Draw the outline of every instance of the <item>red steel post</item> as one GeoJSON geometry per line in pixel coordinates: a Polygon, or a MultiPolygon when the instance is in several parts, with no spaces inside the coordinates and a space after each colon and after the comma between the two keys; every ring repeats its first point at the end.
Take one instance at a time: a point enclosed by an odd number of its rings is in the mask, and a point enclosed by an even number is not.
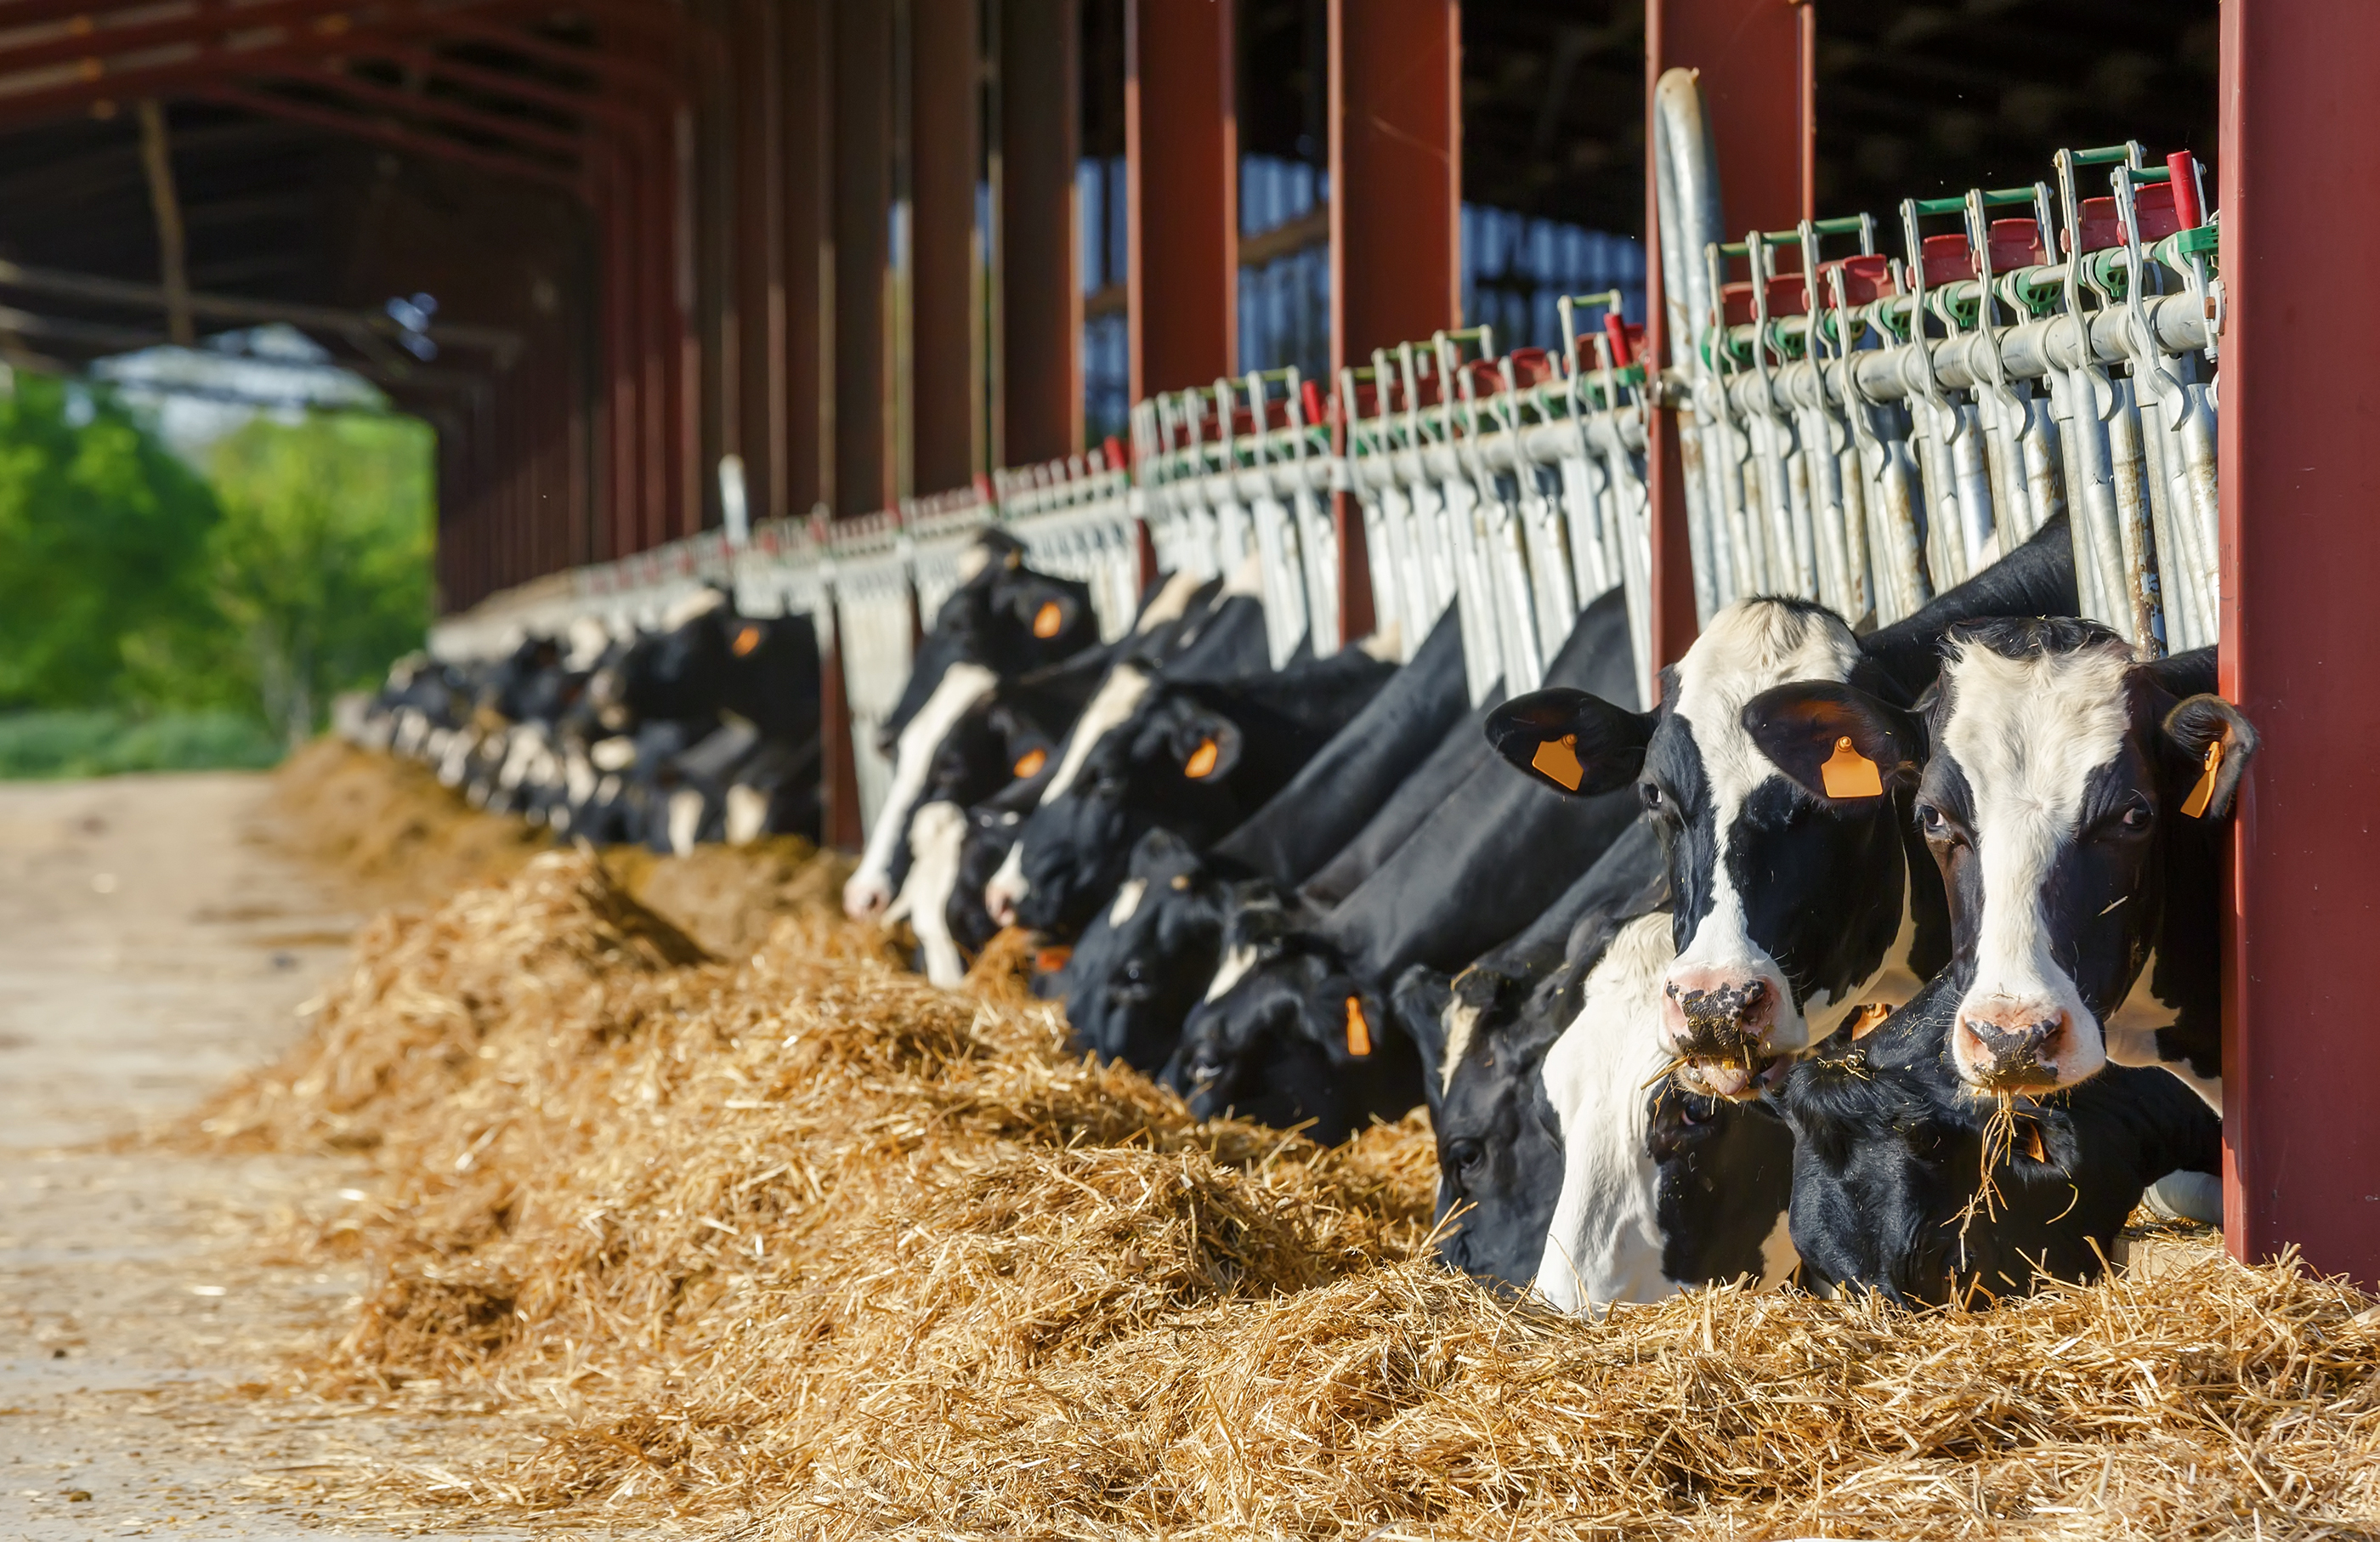
{"type": "Polygon", "coordinates": [[[979,317],[977,190],[981,161],[981,49],[978,0],[911,0],[910,47],[911,337],[912,462],[909,484],[921,494],[967,486],[977,471],[989,469],[980,412],[984,378],[979,317]]]}
{"type": "Polygon", "coordinates": [[[2380,311],[2362,302],[2380,215],[2362,191],[2380,184],[2380,12],[2313,0],[2224,0],[2220,55],[2220,260],[2228,313],[2221,337],[2221,686],[2255,723],[2263,742],[2236,812],[2226,962],[2226,1236],[2235,1257],[2257,1262],[2296,1244],[2313,1269],[2380,1281],[2380,1123],[2369,1107],[2380,1057],[2356,965],[2380,910],[2380,846],[2367,812],[2380,794],[2380,710],[2375,710],[2368,612],[2380,573],[2372,511],[2380,505],[2380,463],[2371,455],[2369,400],[2357,383],[2380,345],[2380,311]]]}
{"type": "Polygon", "coordinates": [[[832,72],[833,341],[834,513],[846,517],[890,507],[894,499],[888,310],[890,273],[892,9],[883,0],[834,0],[832,72]]]}
{"type": "Polygon", "coordinates": [[[1207,385],[1237,370],[1237,134],[1234,98],[1233,6],[1212,0],[1126,0],[1125,109],[1128,198],[1128,313],[1131,398],[1136,402],[1156,392],[1207,385]]]}
{"type": "Polygon", "coordinates": [[[998,464],[1026,465],[1060,458],[1082,449],[1085,432],[1079,212],[1075,197],[1082,93],[1080,0],[1002,0],[998,283],[1002,302],[998,464]]]}
{"type": "Polygon", "coordinates": [[[789,516],[806,516],[817,504],[833,504],[835,493],[833,225],[832,214],[830,28],[831,0],[783,0],[782,10],[783,130],[783,155],[785,491],[783,510],[789,516]]]}
{"type": "MultiPolygon", "coordinates": [[[[1457,0],[1328,0],[1332,371],[1368,360],[1373,351],[1461,324],[1461,6],[1457,0]]],[[[1335,498],[1344,636],[1355,639],[1373,630],[1372,596],[1359,510],[1350,495],[1335,498]]]]}
{"type": "MultiPolygon", "coordinates": [[[[1668,358],[1653,165],[1654,86],[1666,68],[1682,67],[1698,69],[1718,172],[1727,233],[1789,227],[1812,213],[1815,129],[1814,11],[1791,0],[1648,0],[1645,22],[1645,249],[1648,254],[1647,309],[1648,348],[1654,359],[1668,358]]],[[[1673,662],[1691,644],[1698,629],[1693,593],[1682,474],[1675,419],[1667,410],[1657,413],[1658,451],[1648,456],[1653,504],[1653,629],[1658,663],[1673,662]]]]}

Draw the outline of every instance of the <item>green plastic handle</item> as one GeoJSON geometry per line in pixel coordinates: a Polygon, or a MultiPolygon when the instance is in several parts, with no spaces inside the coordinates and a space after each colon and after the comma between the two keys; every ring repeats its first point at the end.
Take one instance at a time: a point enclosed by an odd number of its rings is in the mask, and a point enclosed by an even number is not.
{"type": "Polygon", "coordinates": [[[1985,207],[2008,207],[2021,205],[2030,205],[2035,200],[2036,189],[2032,187],[1984,191],[1980,200],[1985,207]]]}
{"type": "Polygon", "coordinates": [[[2120,145],[2072,152],[2071,158],[2076,165],[2095,165],[2119,164],[2128,161],[2131,153],[2130,145],[2120,145]]]}
{"type": "Polygon", "coordinates": [[[1962,212],[1966,205],[1964,195],[1910,200],[1915,214],[1921,217],[1946,214],[1962,212]]]}

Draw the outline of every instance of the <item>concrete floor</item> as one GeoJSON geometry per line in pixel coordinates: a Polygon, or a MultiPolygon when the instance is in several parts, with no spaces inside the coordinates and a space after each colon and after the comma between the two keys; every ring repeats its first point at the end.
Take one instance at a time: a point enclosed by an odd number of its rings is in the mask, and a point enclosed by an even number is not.
{"type": "MultiPolygon", "coordinates": [[[[261,837],[266,782],[230,774],[139,777],[65,783],[0,783],[0,1542],[121,1536],[276,1538],[402,1534],[492,1537],[519,1533],[439,1531],[452,1517],[402,1512],[355,1497],[364,1477],[389,1462],[436,1465],[441,1421],[289,1396],[288,1354],[336,1329],[363,1281],[357,1272],[260,1263],[255,1238],[286,1209],[318,1214],[347,1203],[361,1169],[330,1159],[173,1157],[109,1143],[186,1111],[241,1070],[270,1060],[298,1034],[297,1008],[338,969],[357,919],[317,876],[261,837]]],[[[469,1442],[482,1451],[489,1432],[474,1420],[469,1442]]]]}

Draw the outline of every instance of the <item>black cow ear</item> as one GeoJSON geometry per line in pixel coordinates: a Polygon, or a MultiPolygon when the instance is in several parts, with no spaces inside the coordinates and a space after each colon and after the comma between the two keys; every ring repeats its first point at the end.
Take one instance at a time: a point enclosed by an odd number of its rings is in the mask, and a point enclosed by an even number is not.
{"type": "Polygon", "coordinates": [[[2240,782],[2260,744],[2259,735],[2238,708],[2216,695],[2202,693],[2180,701],[2166,715],[2161,731],[2173,756],[2186,762],[2195,780],[2181,806],[2181,812],[2193,818],[2220,819],[2228,815],[2240,782]]]}
{"type": "Polygon", "coordinates": [[[1174,733],[1172,743],[1183,776],[1194,782],[1213,783],[1227,777],[1242,757],[1243,740],[1240,731],[1225,718],[1199,711],[1185,720],[1174,733]]]}
{"type": "Polygon", "coordinates": [[[1927,756],[1923,719],[1845,684],[1801,681],[1762,692],[1744,706],[1740,720],[1759,748],[1788,776],[1822,801],[1856,807],[1881,796],[1896,780],[1915,775],[1927,756]]]}
{"type": "Polygon", "coordinates": [[[1632,712],[1585,692],[1567,687],[1551,687],[1512,698],[1489,713],[1485,731],[1497,753],[1516,767],[1567,795],[1589,796],[1610,792],[1633,781],[1641,771],[1655,716],[1632,712]]]}

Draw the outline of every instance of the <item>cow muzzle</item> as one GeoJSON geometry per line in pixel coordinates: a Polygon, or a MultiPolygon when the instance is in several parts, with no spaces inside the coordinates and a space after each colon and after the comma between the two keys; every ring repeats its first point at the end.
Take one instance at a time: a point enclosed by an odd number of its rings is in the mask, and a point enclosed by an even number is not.
{"type": "Polygon", "coordinates": [[[857,873],[845,883],[843,898],[846,917],[855,921],[867,921],[879,918],[890,905],[893,896],[884,878],[872,873],[857,873]]]}
{"type": "Polygon", "coordinates": [[[1970,998],[1961,1002],[1952,1039],[1953,1062],[1962,1078],[1980,1090],[1996,1093],[2039,1091],[2062,1086],[2060,1069],[2072,1045],[2073,1019],[2067,1008],[2048,1001],[1995,995],[1970,998]]]}
{"type": "Polygon", "coordinates": [[[1779,979],[1739,968],[1683,965],[1671,970],[1663,984],[1660,1040],[1662,1050],[1680,1062],[1674,1075],[1682,1088],[1705,1095],[1733,1099],[1751,1098],[1782,1074],[1787,1062],[1769,1043],[1785,990],[1779,979]]]}

